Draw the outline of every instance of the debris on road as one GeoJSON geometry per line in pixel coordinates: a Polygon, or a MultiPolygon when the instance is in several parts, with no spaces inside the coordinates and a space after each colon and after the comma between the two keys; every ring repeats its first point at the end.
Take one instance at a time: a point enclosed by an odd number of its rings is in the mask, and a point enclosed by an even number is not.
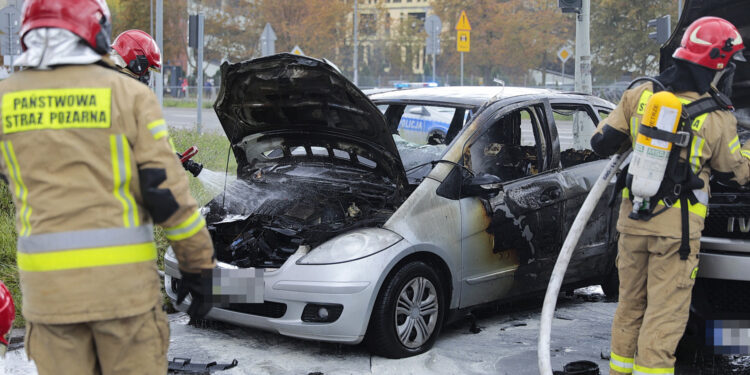
{"type": "Polygon", "coordinates": [[[206,363],[208,364],[200,363],[192,363],[190,358],[175,358],[168,362],[168,374],[180,374],[201,375],[214,373],[220,371],[231,369],[237,366],[238,362],[235,358],[230,364],[219,364],[216,362],[206,363]]]}

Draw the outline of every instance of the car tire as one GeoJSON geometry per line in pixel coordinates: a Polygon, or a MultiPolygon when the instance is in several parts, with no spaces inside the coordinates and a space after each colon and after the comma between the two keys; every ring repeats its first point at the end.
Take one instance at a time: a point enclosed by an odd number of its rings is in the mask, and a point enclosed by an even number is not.
{"type": "Polygon", "coordinates": [[[616,300],[619,296],[619,274],[616,267],[613,267],[611,272],[605,278],[602,282],[601,286],[604,293],[607,298],[612,300],[616,300]]]}
{"type": "Polygon", "coordinates": [[[374,306],[368,329],[366,341],[368,347],[374,353],[387,358],[402,358],[417,355],[428,351],[433,345],[442,328],[446,307],[443,283],[436,271],[425,262],[415,261],[405,265],[385,281],[374,306]],[[418,305],[415,300],[421,300],[418,305]]]}

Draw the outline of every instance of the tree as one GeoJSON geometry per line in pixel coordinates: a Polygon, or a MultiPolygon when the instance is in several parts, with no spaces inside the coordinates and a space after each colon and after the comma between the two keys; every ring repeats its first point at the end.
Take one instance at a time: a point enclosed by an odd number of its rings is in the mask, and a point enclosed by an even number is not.
{"type": "Polygon", "coordinates": [[[647,25],[648,20],[668,14],[672,14],[673,26],[676,21],[677,3],[670,1],[631,0],[633,1],[602,0],[592,3],[591,24],[591,42],[592,55],[596,57],[593,62],[598,77],[613,80],[618,78],[624,73],[629,72],[635,75],[652,75],[658,71],[659,45],[654,41],[648,38],[649,29],[647,25]]]}
{"type": "Polygon", "coordinates": [[[420,20],[406,17],[396,21],[391,27],[392,33],[385,51],[387,58],[390,63],[390,74],[399,76],[412,74],[414,66],[423,48],[426,35],[424,31],[424,22],[420,20]]]}
{"type": "Polygon", "coordinates": [[[525,84],[528,70],[544,67],[547,61],[571,36],[571,23],[557,8],[557,0],[510,0],[502,1],[480,0],[434,0],[433,5],[434,11],[448,26],[440,37],[444,42],[443,55],[439,57],[444,71],[449,70],[459,75],[460,56],[455,47],[456,39],[455,26],[462,10],[466,10],[472,27],[471,36],[471,52],[467,53],[465,63],[465,75],[477,75],[483,77],[485,82],[490,82],[494,78],[502,78],[512,84],[525,84]]]}
{"type": "Polygon", "coordinates": [[[299,45],[307,55],[327,58],[337,63],[342,61],[342,53],[351,29],[351,23],[346,20],[352,9],[348,1],[336,0],[308,0],[304,1],[290,0],[258,0],[258,10],[263,25],[267,22],[271,23],[277,36],[276,51],[291,51],[295,45],[299,45]]]}
{"type": "MultiPolygon", "coordinates": [[[[163,4],[164,16],[164,27],[162,59],[165,64],[169,59],[185,55],[186,48],[187,6],[187,1],[174,1],[164,0],[163,4]]],[[[132,29],[139,29],[149,33],[151,32],[150,22],[151,18],[151,0],[107,0],[112,16],[113,27],[112,34],[113,41],[121,32],[132,29]]]]}
{"type": "Polygon", "coordinates": [[[205,34],[204,49],[205,60],[219,62],[226,60],[235,62],[250,58],[257,50],[257,44],[263,26],[254,15],[258,13],[256,1],[244,0],[235,1],[232,7],[226,6],[222,7],[221,1],[215,0],[204,0],[202,10],[205,14],[204,34],[205,34]]]}

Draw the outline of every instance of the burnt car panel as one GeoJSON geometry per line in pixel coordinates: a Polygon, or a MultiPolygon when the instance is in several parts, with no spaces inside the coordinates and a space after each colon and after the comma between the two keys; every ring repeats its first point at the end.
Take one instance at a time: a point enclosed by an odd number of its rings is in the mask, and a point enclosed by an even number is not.
{"type": "MultiPolygon", "coordinates": [[[[406,181],[395,144],[380,112],[364,94],[330,65],[324,61],[291,54],[280,54],[235,64],[225,63],[221,65],[222,85],[214,106],[223,128],[232,145],[238,164],[239,177],[265,160],[265,155],[247,154],[247,148],[239,147],[249,136],[264,135],[259,137],[254,137],[253,142],[266,143],[270,146],[279,146],[286,157],[290,155],[287,138],[298,139],[318,135],[317,140],[323,139],[323,144],[308,142],[303,147],[325,146],[332,141],[346,141],[351,145],[361,145],[374,158],[378,168],[384,172],[397,184],[406,181]]],[[[341,151],[357,156],[357,150],[348,148],[341,151]]],[[[270,148],[260,152],[273,152],[270,148]]],[[[252,150],[259,149],[253,145],[252,150]]]]}
{"type": "MultiPolygon", "coordinates": [[[[588,150],[565,150],[565,169],[561,169],[560,142],[551,104],[546,100],[529,97],[518,102],[488,109],[491,114],[480,116],[483,126],[476,130],[463,148],[462,163],[475,173],[495,175],[504,182],[498,196],[461,199],[462,210],[472,214],[463,214],[463,235],[462,240],[463,262],[461,306],[480,304],[500,298],[510,298],[544,290],[549,278],[563,239],[583,200],[605,162],[592,163],[599,159],[588,150]],[[587,163],[585,167],[574,167],[581,163],[587,163]]],[[[606,203],[598,205],[591,224],[600,231],[587,234],[573,256],[566,283],[572,283],[607,274],[612,268],[614,233],[607,228],[613,224],[612,207],[606,203]]],[[[580,108],[590,116],[595,113],[591,107],[583,102],[561,100],[555,103],[557,108],[580,108]]],[[[598,116],[590,118],[589,125],[593,127],[599,120],[598,116]]],[[[442,183],[451,183],[449,178],[442,183]]]]}

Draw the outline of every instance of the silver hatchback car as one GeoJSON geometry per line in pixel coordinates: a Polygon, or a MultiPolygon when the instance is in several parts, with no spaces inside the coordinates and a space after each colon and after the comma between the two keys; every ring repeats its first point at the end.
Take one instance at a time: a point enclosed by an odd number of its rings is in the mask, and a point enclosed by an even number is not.
{"type": "MultiPolygon", "coordinates": [[[[374,94],[370,99],[327,62],[286,53],[222,66],[222,86],[215,108],[238,163],[236,182],[203,209],[221,270],[216,286],[239,285],[240,298],[228,298],[212,309],[207,318],[274,331],[292,337],[355,344],[365,340],[376,353],[394,359],[426,352],[433,345],[444,324],[481,305],[544,293],[560,246],[585,196],[606,163],[589,151],[570,148],[573,125],[592,133],[600,118],[614,108],[613,104],[591,96],[539,89],[488,87],[429,88],[374,94]],[[443,144],[415,144],[400,137],[397,131],[406,106],[424,106],[452,113],[443,144]]],[[[573,257],[564,289],[601,283],[610,294],[618,290],[614,263],[616,251],[615,203],[604,201],[597,207],[573,257]]],[[[167,294],[174,300],[180,275],[174,254],[169,250],[165,257],[167,294]]]]}

